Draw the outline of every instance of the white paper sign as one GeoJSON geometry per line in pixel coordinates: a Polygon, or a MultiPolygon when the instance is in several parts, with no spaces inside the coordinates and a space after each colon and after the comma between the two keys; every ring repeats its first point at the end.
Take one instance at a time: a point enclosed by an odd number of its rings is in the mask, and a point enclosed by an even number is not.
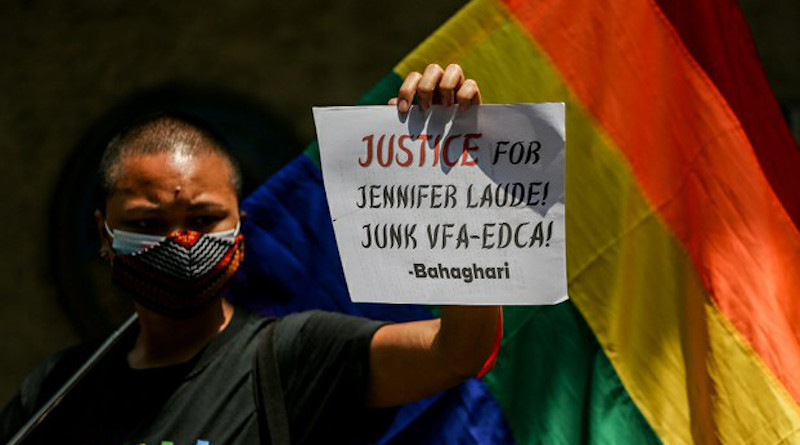
{"type": "Polygon", "coordinates": [[[564,189],[565,165],[565,120],[563,103],[473,106],[467,111],[437,106],[427,112],[415,107],[404,116],[393,106],[375,106],[314,108],[324,182],[334,230],[351,298],[356,302],[489,305],[529,305],[552,304],[567,300],[564,189]]]}

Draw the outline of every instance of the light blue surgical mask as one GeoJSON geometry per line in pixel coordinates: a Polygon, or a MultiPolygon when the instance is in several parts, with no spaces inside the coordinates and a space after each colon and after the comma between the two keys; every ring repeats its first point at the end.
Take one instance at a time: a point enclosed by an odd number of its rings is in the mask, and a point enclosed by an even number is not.
{"type": "MultiPolygon", "coordinates": [[[[112,240],[112,248],[115,253],[119,255],[127,255],[139,253],[160,243],[166,239],[166,236],[145,234],[116,229],[110,229],[106,221],[104,221],[105,230],[112,240]]],[[[203,235],[228,241],[233,243],[240,230],[240,221],[237,221],[236,227],[229,230],[206,233],[203,235]]]]}

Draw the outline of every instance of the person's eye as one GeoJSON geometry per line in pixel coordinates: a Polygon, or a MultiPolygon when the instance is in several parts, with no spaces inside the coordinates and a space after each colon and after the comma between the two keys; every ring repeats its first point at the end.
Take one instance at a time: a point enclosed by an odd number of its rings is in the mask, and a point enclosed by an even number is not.
{"type": "Polygon", "coordinates": [[[134,229],[138,232],[149,232],[156,231],[165,227],[164,223],[157,219],[148,218],[146,219],[138,219],[127,221],[123,224],[130,228],[134,229]]]}
{"type": "Polygon", "coordinates": [[[194,217],[189,220],[189,224],[192,229],[199,231],[207,231],[214,227],[218,223],[224,218],[209,215],[205,215],[201,216],[194,217]]]}

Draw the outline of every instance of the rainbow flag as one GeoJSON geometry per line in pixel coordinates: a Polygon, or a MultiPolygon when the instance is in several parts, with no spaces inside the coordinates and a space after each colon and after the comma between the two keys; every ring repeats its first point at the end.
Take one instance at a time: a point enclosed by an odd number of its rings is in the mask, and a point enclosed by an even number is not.
{"type": "MultiPolygon", "coordinates": [[[[738,443],[772,444],[800,442],[800,155],[763,76],[747,27],[735,0],[684,1],[670,0],[473,0],[402,61],[361,102],[382,104],[396,93],[403,77],[412,70],[422,71],[428,63],[458,63],[480,84],[485,103],[567,102],[567,242],[570,301],[557,306],[505,308],[505,337],[495,369],[484,378],[403,408],[382,442],[395,444],[738,443]]],[[[349,302],[322,189],[316,147],[312,147],[247,199],[249,256],[232,298],[262,311],[280,314],[315,306],[395,321],[431,317],[429,309],[412,306],[355,305],[349,302]]]]}

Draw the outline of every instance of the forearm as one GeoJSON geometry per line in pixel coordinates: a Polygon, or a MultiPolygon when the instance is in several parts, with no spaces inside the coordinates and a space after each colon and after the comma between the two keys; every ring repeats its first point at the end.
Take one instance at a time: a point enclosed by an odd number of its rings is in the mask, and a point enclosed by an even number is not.
{"type": "Polygon", "coordinates": [[[454,386],[466,379],[477,375],[491,353],[497,334],[499,319],[499,307],[454,307],[443,307],[440,319],[385,325],[376,332],[371,343],[370,372],[366,404],[372,407],[386,407],[411,402],[454,386]]]}
{"type": "Polygon", "coordinates": [[[451,371],[458,376],[465,378],[475,376],[482,368],[493,349],[498,331],[500,306],[447,306],[441,308],[441,324],[434,345],[435,353],[443,357],[451,371]]]}

